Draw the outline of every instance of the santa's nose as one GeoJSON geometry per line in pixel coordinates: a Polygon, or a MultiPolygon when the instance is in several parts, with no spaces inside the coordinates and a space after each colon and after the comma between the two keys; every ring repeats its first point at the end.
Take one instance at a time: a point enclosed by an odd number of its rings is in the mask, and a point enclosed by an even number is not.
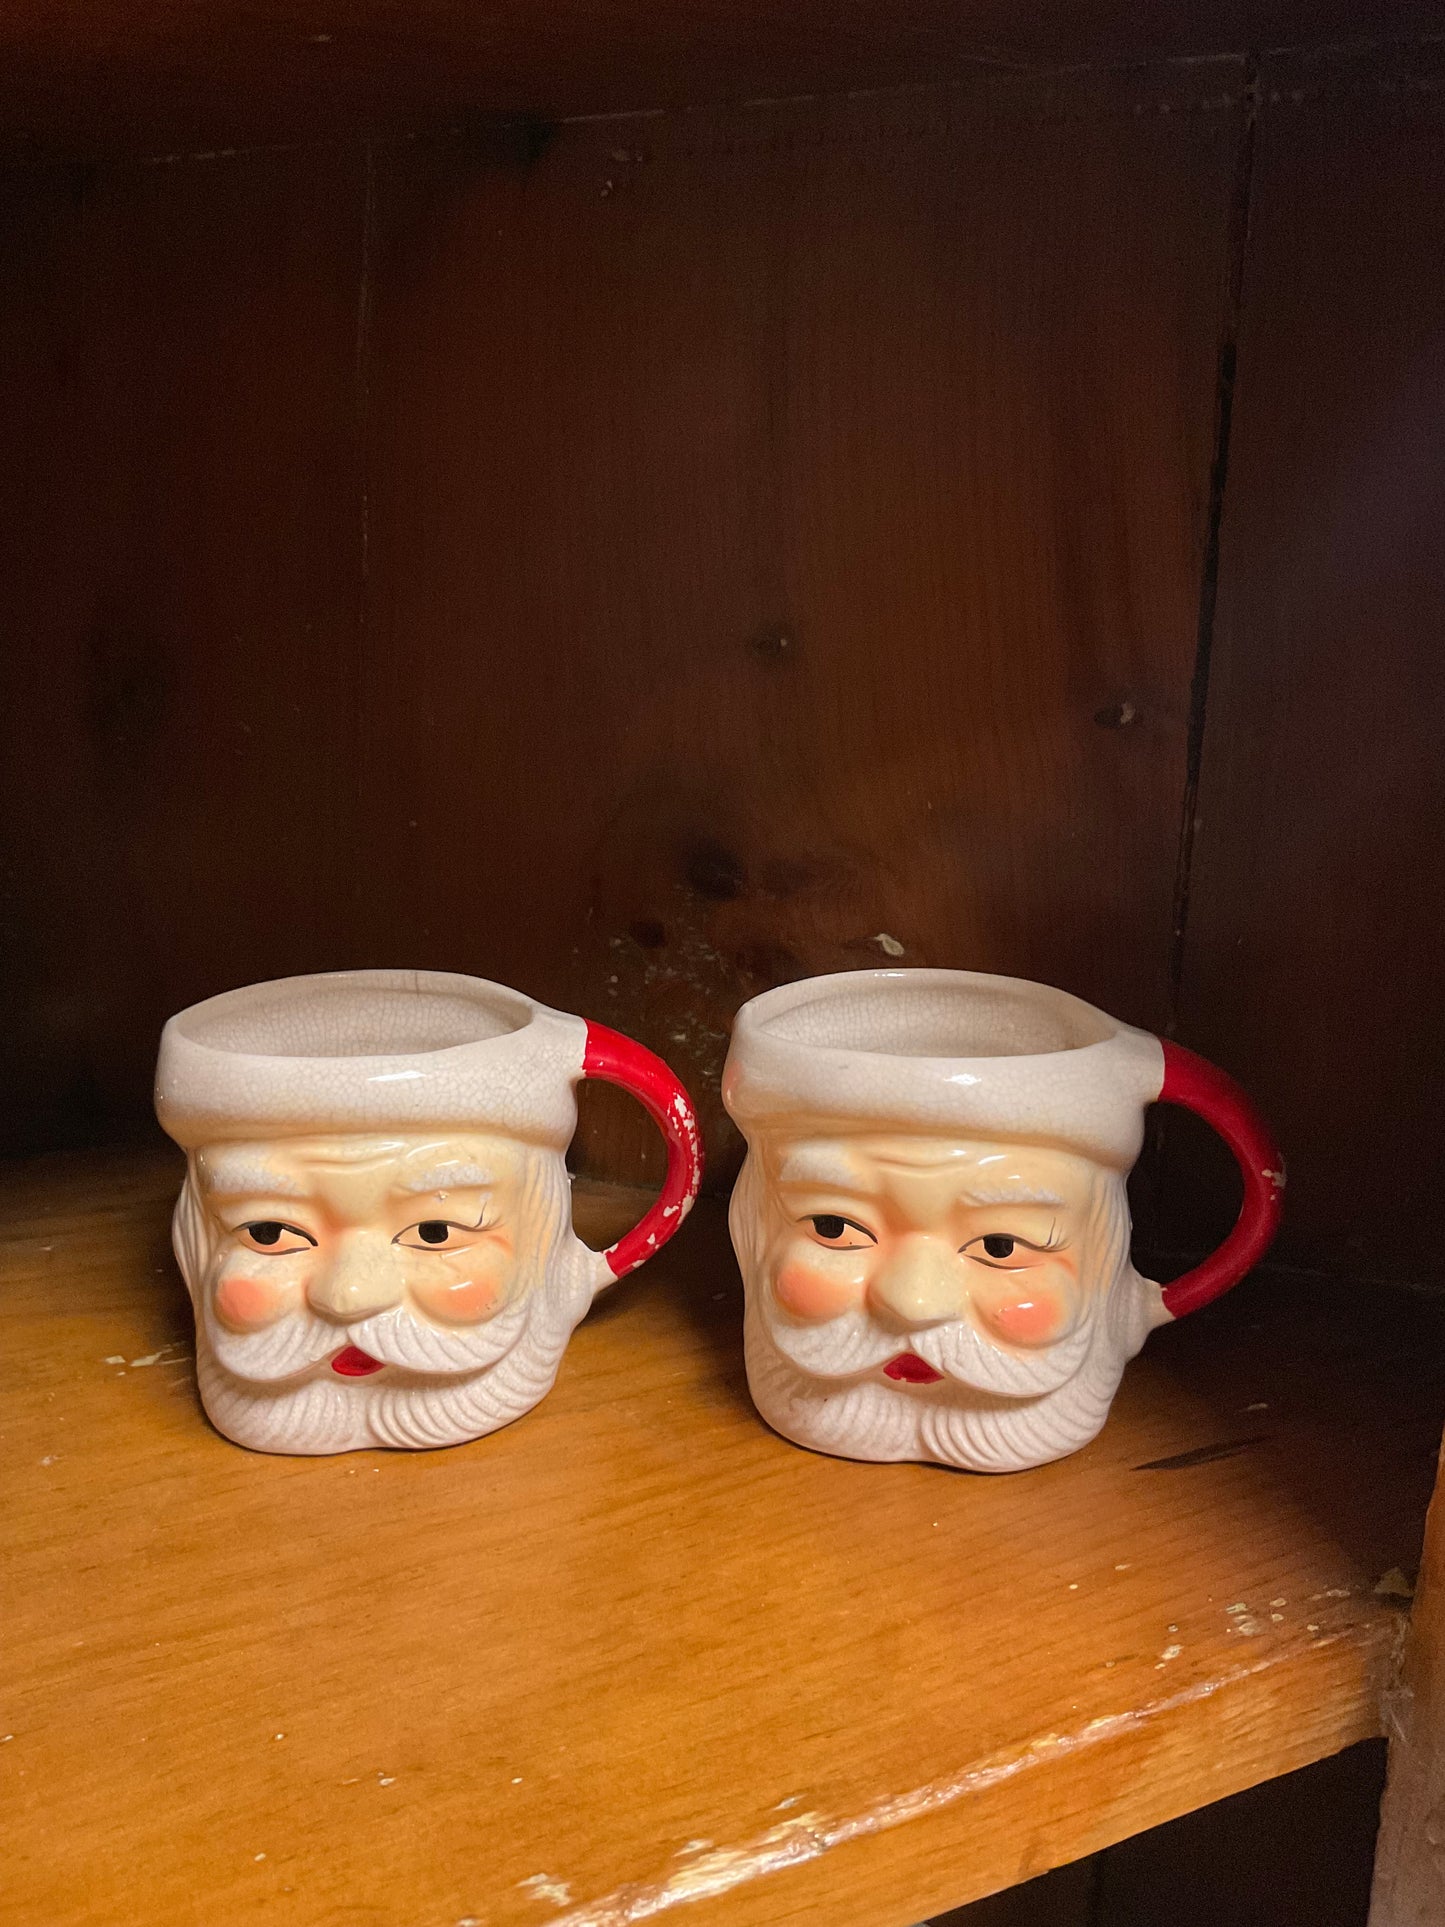
{"type": "Polygon", "coordinates": [[[956,1320],[966,1314],[968,1295],[960,1261],[953,1247],[941,1239],[920,1235],[903,1239],[871,1279],[868,1294],[875,1309],[906,1325],[923,1326],[956,1320]]]}
{"type": "Polygon", "coordinates": [[[307,1298],[315,1310],[339,1319],[353,1320],[366,1317],[399,1304],[403,1295],[402,1272],[396,1247],[382,1234],[359,1230],[345,1233],[337,1240],[328,1263],[318,1267],[307,1286],[307,1298]]]}

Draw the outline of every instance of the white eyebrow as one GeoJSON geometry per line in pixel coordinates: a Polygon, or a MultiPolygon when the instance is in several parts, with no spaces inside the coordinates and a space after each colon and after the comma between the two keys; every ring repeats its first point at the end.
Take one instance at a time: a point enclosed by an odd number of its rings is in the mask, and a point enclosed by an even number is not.
{"type": "Polygon", "coordinates": [[[778,1182],[784,1184],[808,1184],[828,1188],[854,1191],[867,1188],[860,1180],[859,1173],[846,1155],[820,1145],[804,1145],[785,1154],[778,1176],[778,1182]]]}
{"type": "Polygon", "coordinates": [[[402,1173],[393,1189],[408,1195],[428,1194],[456,1189],[490,1188],[498,1182],[494,1174],[478,1164],[460,1160],[430,1167],[416,1174],[402,1173]]]}
{"type": "Polygon", "coordinates": [[[306,1187],[295,1179],[252,1154],[222,1152],[209,1155],[201,1162],[206,1188],[211,1195],[231,1197],[282,1197],[302,1199],[310,1195],[306,1187]]]}
{"type": "Polygon", "coordinates": [[[964,1205],[978,1208],[997,1205],[1031,1204],[1063,1208],[1065,1201],[1056,1194],[1045,1190],[1020,1186],[1016,1189],[994,1189],[968,1190],[961,1194],[964,1205]]]}

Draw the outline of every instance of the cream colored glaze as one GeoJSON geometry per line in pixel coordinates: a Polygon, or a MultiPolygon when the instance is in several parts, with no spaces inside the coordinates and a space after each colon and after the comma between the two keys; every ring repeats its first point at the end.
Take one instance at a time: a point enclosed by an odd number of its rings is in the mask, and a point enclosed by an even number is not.
{"type": "Polygon", "coordinates": [[[322,1137],[199,1147],[192,1155],[176,1218],[176,1248],[196,1312],[199,1383],[210,1418],[229,1438],[258,1449],[322,1454],[366,1446],[440,1445],[480,1435],[524,1413],[549,1389],[570,1333],[591,1302],[597,1258],[571,1234],[569,1182],[560,1153],[495,1136],[457,1133],[417,1138],[322,1137]],[[349,1345],[383,1365],[370,1376],[343,1376],[332,1362],[349,1345]],[[421,1225],[448,1233],[440,1247],[417,1235],[421,1225]]]}
{"type": "Polygon", "coordinates": [[[188,1174],[174,1215],[174,1245],[196,1311],[198,1378],[207,1413],[225,1435],[254,1449],[316,1455],[369,1446],[434,1447],[480,1436],[522,1415],[550,1389],[569,1335],[612,1270],[573,1235],[564,1151],[576,1121],[573,1087],[582,1074],[586,1025],[497,985],[445,973],[374,971],[330,974],[238,989],[179,1014],[165,1027],[157,1073],[157,1113],[188,1154],[188,1174]],[[366,1355],[359,1375],[341,1370],[352,1348],[366,1355]]]}
{"type": "Polygon", "coordinates": [[[866,1460],[923,1459],[981,1471],[1018,1470],[1077,1450],[1099,1431],[1125,1365],[1155,1324],[1167,1321],[1158,1287],[1131,1268],[1126,1180],[1159,1056],[1158,1043],[1044,987],[959,973],[878,971],[810,981],[757,999],[740,1013],[724,1081],[725,1097],[750,1144],[729,1217],[747,1295],[745,1342],[750,1387],[761,1414],[783,1435],[812,1448],[866,1460]],[[937,1051],[955,1035],[976,1054],[952,1059],[937,1051]],[[889,1047],[868,1050],[870,1030],[889,1047]]]}

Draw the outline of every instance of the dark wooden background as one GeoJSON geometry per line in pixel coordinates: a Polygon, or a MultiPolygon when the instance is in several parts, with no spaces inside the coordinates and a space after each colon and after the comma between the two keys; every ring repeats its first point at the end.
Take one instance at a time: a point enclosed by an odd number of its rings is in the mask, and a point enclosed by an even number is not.
{"type": "MultiPolygon", "coordinates": [[[[1386,1279],[1439,1276],[1430,1218],[1440,1186],[1441,620],[1445,615],[1445,69],[1432,49],[1198,61],[1050,76],[993,75],[885,94],[189,158],[9,169],[0,179],[0,749],[6,1145],[17,1152],[146,1130],[154,1041],[168,1012],[230,984],[307,969],[398,962],[482,973],[633,1032],[668,1057],[698,1097],[723,1186],[738,1151],[716,1097],[729,1020],[739,1001],[776,981],[885,959],[1044,977],[1210,1053],[1252,1087],[1277,1123],[1292,1169],[1286,1259],[1386,1279]]],[[[1140,1192],[1147,1240],[1185,1251],[1228,1220],[1231,1182],[1207,1143],[1174,1131],[1140,1192]]],[[[654,1175],[658,1157],[642,1118],[606,1095],[589,1100],[579,1156],[615,1177],[654,1175]]]]}
{"type": "MultiPolygon", "coordinates": [[[[739,1153],[716,1096],[729,1019],[741,999],[780,980],[887,959],[1037,975],[1208,1052],[1249,1084],[1277,1124],[1292,1166],[1283,1261],[1375,1281],[1440,1282],[1432,1213],[1442,1185],[1442,623],[1445,619],[1445,62],[1440,43],[1209,59],[1209,49],[1439,30],[1434,0],[1021,9],[1000,0],[719,13],[578,1],[475,9],[356,0],[342,34],[302,33],[289,5],[68,11],[20,0],[0,34],[0,1145],[13,1154],[145,1134],[156,1034],[170,1011],[228,985],[301,970],[398,962],[479,972],[631,1031],[670,1058],[700,1101],[720,1187],[739,1153]],[[694,110],[686,102],[794,92],[813,98],[694,110]],[[565,121],[645,98],[665,113],[565,121]],[[113,157],[37,162],[52,145],[113,157]]],[[[1216,1806],[949,1918],[961,1927],[1356,1926],[1363,1918],[1382,1759],[1373,1745],[1216,1806]]],[[[1227,1162],[1204,1132],[1174,1118],[1157,1129],[1137,1187],[1142,1244],[1176,1263],[1223,1231],[1235,1197],[1227,1162]]],[[[589,1093],[577,1155],[599,1173],[655,1177],[651,1131],[622,1098],[589,1093]]]]}

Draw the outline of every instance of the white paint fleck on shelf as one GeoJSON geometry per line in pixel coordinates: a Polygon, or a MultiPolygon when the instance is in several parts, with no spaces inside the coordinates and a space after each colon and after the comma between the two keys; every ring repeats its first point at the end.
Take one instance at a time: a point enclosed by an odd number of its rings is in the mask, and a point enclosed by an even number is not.
{"type": "Polygon", "coordinates": [[[517,1882],[518,1889],[529,1892],[536,1899],[564,1906],[571,1902],[571,1889],[568,1883],[543,1873],[539,1873],[517,1882]]]}

